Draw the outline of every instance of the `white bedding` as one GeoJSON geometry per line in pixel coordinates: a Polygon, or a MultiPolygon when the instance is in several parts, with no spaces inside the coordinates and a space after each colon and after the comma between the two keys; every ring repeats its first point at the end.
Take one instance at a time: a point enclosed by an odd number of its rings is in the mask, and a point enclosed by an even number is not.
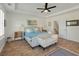
{"type": "Polygon", "coordinates": [[[31,39],[31,38],[25,36],[25,40],[29,43],[31,47],[35,47],[39,45],[39,44],[36,38],[35,37],[31,39]]]}
{"type": "Polygon", "coordinates": [[[46,40],[52,36],[48,34],[42,34],[37,37],[41,38],[39,39],[46,40]]]}
{"type": "Polygon", "coordinates": [[[44,48],[45,48],[57,42],[58,40],[58,35],[57,34],[51,35],[47,33],[42,33],[38,34],[40,33],[38,32],[32,28],[26,28],[25,31],[27,33],[31,33],[29,34],[25,34],[25,36],[24,36],[26,41],[30,44],[31,47],[34,47],[39,45],[43,47],[44,48]],[[34,37],[30,38],[29,37],[29,36],[27,35],[30,35],[34,37]],[[36,31],[35,33],[33,32],[36,31]],[[29,29],[30,29],[30,30],[29,31],[29,29]],[[37,33],[36,34],[36,32],[37,32],[37,33]],[[33,36],[33,35],[34,35],[35,36],[33,36]]]}
{"type": "Polygon", "coordinates": [[[58,35],[56,34],[55,33],[54,37],[49,34],[42,34],[44,35],[39,35],[38,38],[39,45],[40,45],[44,48],[45,48],[57,42],[58,41],[58,37],[57,39],[58,35]]]}
{"type": "Polygon", "coordinates": [[[25,39],[31,46],[32,47],[38,46],[39,45],[43,47],[44,48],[45,48],[53,44],[57,43],[58,39],[58,35],[56,34],[52,36],[51,36],[47,34],[43,34],[41,35],[40,35],[31,39],[27,37],[25,37],[25,39]]]}

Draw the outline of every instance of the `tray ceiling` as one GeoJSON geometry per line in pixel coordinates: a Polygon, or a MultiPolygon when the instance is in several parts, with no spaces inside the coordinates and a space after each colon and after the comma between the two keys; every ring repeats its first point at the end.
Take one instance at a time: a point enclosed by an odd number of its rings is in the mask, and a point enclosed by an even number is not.
{"type": "Polygon", "coordinates": [[[10,12],[24,13],[24,14],[36,16],[41,17],[46,17],[55,13],[61,12],[68,9],[75,7],[79,5],[78,3],[50,3],[49,2],[48,7],[53,6],[54,6],[55,4],[56,8],[51,9],[51,12],[45,13],[41,13],[41,10],[37,10],[37,8],[43,8],[44,7],[44,3],[4,3],[4,5],[7,11],[10,12]]]}

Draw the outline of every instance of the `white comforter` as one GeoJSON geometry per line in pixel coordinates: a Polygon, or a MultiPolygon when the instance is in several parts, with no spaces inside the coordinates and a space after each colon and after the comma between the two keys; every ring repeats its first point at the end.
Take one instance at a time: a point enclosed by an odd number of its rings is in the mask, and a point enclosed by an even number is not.
{"type": "Polygon", "coordinates": [[[41,34],[43,35],[40,35],[37,37],[38,39],[39,46],[40,45],[44,48],[45,48],[57,42],[58,40],[58,35],[56,34],[52,35],[48,34],[41,34]]]}

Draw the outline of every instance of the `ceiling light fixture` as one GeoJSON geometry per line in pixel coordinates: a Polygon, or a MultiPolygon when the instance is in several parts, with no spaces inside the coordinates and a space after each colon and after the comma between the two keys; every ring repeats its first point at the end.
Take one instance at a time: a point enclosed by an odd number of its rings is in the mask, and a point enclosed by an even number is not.
{"type": "Polygon", "coordinates": [[[48,10],[43,11],[46,12],[48,12],[48,10]]]}

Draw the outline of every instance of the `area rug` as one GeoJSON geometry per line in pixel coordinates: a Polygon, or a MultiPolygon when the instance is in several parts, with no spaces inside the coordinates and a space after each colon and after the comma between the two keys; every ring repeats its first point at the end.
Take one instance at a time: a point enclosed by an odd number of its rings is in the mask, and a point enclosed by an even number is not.
{"type": "Polygon", "coordinates": [[[66,49],[60,48],[56,50],[57,51],[51,52],[47,55],[49,56],[79,56],[77,54],[66,49]]]}

